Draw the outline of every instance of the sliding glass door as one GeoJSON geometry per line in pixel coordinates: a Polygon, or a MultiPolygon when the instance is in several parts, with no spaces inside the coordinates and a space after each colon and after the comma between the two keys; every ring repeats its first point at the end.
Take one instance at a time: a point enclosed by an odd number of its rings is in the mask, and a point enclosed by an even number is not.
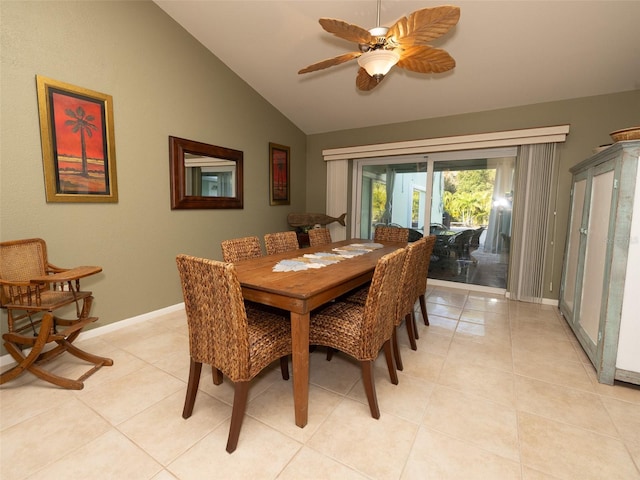
{"type": "Polygon", "coordinates": [[[379,159],[374,162],[363,164],[359,175],[361,179],[359,187],[360,198],[359,202],[360,208],[357,216],[358,232],[358,238],[373,238],[373,233],[376,225],[389,224],[410,228],[417,232],[423,233],[426,203],[426,164],[424,160],[415,162],[391,163],[379,159]]]}
{"type": "Polygon", "coordinates": [[[410,241],[424,235],[437,235],[436,245],[430,263],[429,278],[450,282],[463,283],[506,290],[511,232],[511,211],[516,148],[504,148],[432,154],[428,156],[398,157],[354,160],[354,237],[372,238],[376,224],[391,224],[411,229],[410,241]]]}

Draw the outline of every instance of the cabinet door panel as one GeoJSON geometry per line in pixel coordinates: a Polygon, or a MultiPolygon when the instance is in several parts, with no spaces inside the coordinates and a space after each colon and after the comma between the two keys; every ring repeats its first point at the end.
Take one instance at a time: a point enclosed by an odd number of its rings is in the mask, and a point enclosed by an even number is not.
{"type": "Polygon", "coordinates": [[[577,274],[579,255],[579,251],[584,203],[587,179],[583,179],[575,182],[573,189],[571,212],[571,218],[569,227],[567,251],[565,262],[565,272],[563,290],[563,300],[568,311],[573,313],[574,309],[575,292],[577,283],[577,274]]]}
{"type": "Polygon", "coordinates": [[[614,171],[610,170],[593,177],[590,206],[589,221],[587,232],[584,268],[584,276],[582,288],[580,316],[580,325],[595,347],[598,341],[598,335],[601,313],[605,267],[605,263],[607,255],[607,242],[613,189],[614,171]]]}

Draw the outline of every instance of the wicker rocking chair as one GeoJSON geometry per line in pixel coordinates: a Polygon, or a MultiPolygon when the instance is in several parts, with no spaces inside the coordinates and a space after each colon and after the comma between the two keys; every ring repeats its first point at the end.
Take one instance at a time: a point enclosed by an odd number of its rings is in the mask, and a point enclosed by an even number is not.
{"type": "Polygon", "coordinates": [[[27,371],[46,381],[67,389],[79,390],[83,388],[83,381],[103,366],[110,366],[114,363],[111,359],[94,355],[80,349],[72,344],[84,327],[98,319],[89,316],[93,298],[91,291],[80,291],[80,279],[101,272],[102,268],[85,266],[68,269],[57,267],[48,262],[45,240],[35,238],[0,243],[0,305],[7,310],[8,330],[2,337],[7,351],[18,364],[0,375],[0,384],[4,384],[27,371]],[[41,367],[60,355],[65,351],[93,365],[93,367],[76,380],[58,376],[41,367]],[[75,304],[76,319],[62,319],[53,312],[75,304]],[[56,344],[52,349],[44,350],[50,344],[56,344]]]}

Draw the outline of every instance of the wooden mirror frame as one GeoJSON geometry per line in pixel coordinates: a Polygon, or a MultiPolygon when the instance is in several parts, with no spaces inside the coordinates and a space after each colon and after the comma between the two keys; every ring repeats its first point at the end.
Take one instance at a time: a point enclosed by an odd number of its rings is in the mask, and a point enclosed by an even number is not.
{"type": "Polygon", "coordinates": [[[231,149],[176,137],[169,136],[170,163],[171,209],[243,209],[243,152],[231,149]],[[235,197],[194,196],[186,194],[185,161],[185,153],[206,156],[235,162],[236,170],[235,197]]]}

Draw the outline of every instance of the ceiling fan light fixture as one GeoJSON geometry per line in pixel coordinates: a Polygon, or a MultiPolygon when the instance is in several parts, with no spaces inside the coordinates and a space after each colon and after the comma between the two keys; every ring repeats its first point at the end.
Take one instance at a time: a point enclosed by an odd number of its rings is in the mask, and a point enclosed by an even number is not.
{"type": "Polygon", "coordinates": [[[366,70],[371,77],[380,78],[387,74],[390,70],[400,59],[400,55],[394,50],[376,49],[363,53],[357,60],[359,65],[366,70]]]}

